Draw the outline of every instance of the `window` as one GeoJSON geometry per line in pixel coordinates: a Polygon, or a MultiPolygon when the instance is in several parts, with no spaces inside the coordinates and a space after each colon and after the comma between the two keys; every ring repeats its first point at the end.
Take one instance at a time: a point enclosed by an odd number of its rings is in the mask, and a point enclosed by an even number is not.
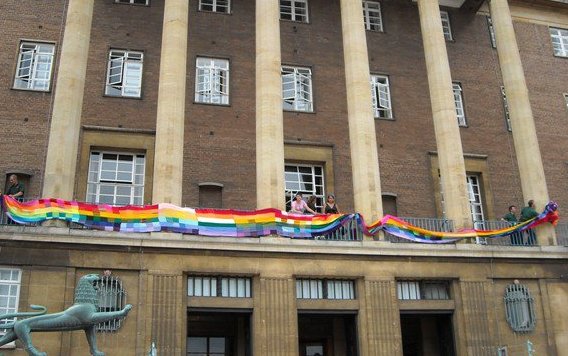
{"type": "Polygon", "coordinates": [[[391,106],[391,100],[389,84],[389,78],[386,76],[375,75],[371,75],[372,102],[373,106],[374,118],[380,118],[391,119],[393,118],[391,106]]]}
{"type": "Polygon", "coordinates": [[[444,37],[446,41],[452,41],[453,39],[451,28],[449,15],[447,11],[440,11],[441,18],[443,31],[444,37]]]}
{"type": "Polygon", "coordinates": [[[38,91],[49,91],[50,87],[50,83],[55,47],[53,44],[43,43],[21,42],[19,50],[18,60],[14,84],[14,88],[19,89],[26,89],[38,91]]]}
{"type": "Polygon", "coordinates": [[[145,155],[141,154],[118,153],[95,151],[90,152],[89,170],[86,201],[92,203],[118,205],[142,205],[144,193],[145,155]]]}
{"type": "Polygon", "coordinates": [[[204,208],[212,208],[221,209],[223,208],[222,199],[223,185],[218,183],[199,183],[199,207],[204,208]]]}
{"type": "Polygon", "coordinates": [[[115,3],[131,4],[142,5],[149,5],[149,1],[151,0],[115,0],[115,3]]]}
{"type": "Polygon", "coordinates": [[[486,17],[487,21],[488,29],[492,48],[496,48],[496,40],[495,33],[492,21],[492,18],[489,16],[486,17]]]}
{"type": "MultiPolygon", "coordinates": [[[[96,284],[98,288],[99,302],[97,312],[113,312],[122,310],[126,304],[126,293],[123,287],[122,281],[118,278],[111,275],[104,275],[96,284]]],[[[123,319],[114,319],[98,324],[97,327],[97,331],[104,332],[112,332],[117,331],[120,327],[123,319]]]]}
{"type": "Polygon", "coordinates": [[[228,343],[225,337],[188,337],[187,348],[187,356],[222,356],[226,355],[226,344],[228,347],[228,343]]]}
{"type": "Polygon", "coordinates": [[[354,282],[351,280],[337,280],[315,279],[296,279],[296,295],[298,299],[326,299],[349,300],[355,299],[354,282]]]}
{"type": "Polygon", "coordinates": [[[528,332],[534,330],[536,323],[534,300],[527,287],[524,286],[515,281],[515,283],[510,285],[506,288],[504,297],[506,316],[507,321],[512,329],[517,332],[528,332]]]}
{"type": "Polygon", "coordinates": [[[473,223],[475,228],[483,228],[484,215],[483,208],[483,204],[480,183],[480,179],[479,175],[473,174],[468,174],[466,178],[467,180],[467,186],[470,205],[470,209],[473,223]]]}
{"type": "Polygon", "coordinates": [[[188,296],[199,297],[217,297],[240,298],[251,298],[251,279],[246,277],[240,277],[198,276],[190,276],[188,279],[188,296]]]}
{"type": "Polygon", "coordinates": [[[123,50],[111,50],[109,53],[109,58],[107,76],[107,80],[105,94],[110,96],[123,97],[130,97],[141,98],[141,92],[143,61],[143,53],[123,50]]]}
{"type": "Polygon", "coordinates": [[[199,103],[222,104],[229,105],[229,60],[206,58],[197,58],[196,67],[196,82],[195,101],[199,103]]]}
{"type": "Polygon", "coordinates": [[[564,57],[568,57],[568,29],[550,28],[550,33],[554,51],[554,55],[564,57]]]}
{"type": "Polygon", "coordinates": [[[224,13],[230,13],[230,0],[200,0],[199,3],[199,10],[202,11],[206,11],[224,13]]]}
{"type": "Polygon", "coordinates": [[[285,166],[285,179],[286,201],[287,210],[290,210],[291,206],[291,202],[297,193],[302,193],[305,199],[312,195],[316,195],[316,207],[319,211],[323,207],[325,199],[323,167],[322,166],[301,164],[291,164],[287,163],[285,166]]]}
{"type": "Polygon", "coordinates": [[[363,1],[363,12],[365,24],[365,29],[372,31],[383,32],[382,18],[381,11],[380,3],[375,1],[363,1]]]}
{"type": "Polygon", "coordinates": [[[298,67],[282,66],[282,80],[283,106],[284,110],[311,112],[313,111],[312,86],[312,74],[311,69],[298,67]]]}
{"type": "Polygon", "coordinates": [[[566,94],[563,94],[566,104],[567,110],[568,108],[568,93],[564,93],[566,94]]]}
{"type": "MultiPolygon", "coordinates": [[[[0,315],[18,312],[21,277],[21,270],[9,268],[0,267],[0,315]]],[[[15,317],[10,319],[3,319],[3,323],[9,323],[15,320],[15,317]]],[[[4,335],[6,330],[0,329],[0,335],[4,335]]]]}
{"type": "Polygon", "coordinates": [[[453,83],[453,89],[455,106],[457,118],[459,126],[467,126],[467,125],[464,108],[463,97],[463,92],[462,87],[460,83],[453,83]]]}
{"type": "Polygon", "coordinates": [[[397,292],[399,300],[450,300],[449,285],[449,281],[429,281],[425,280],[423,281],[397,281],[397,292]]]}
{"type": "Polygon", "coordinates": [[[299,22],[308,22],[308,0],[280,0],[280,18],[284,20],[289,20],[299,22]]]}
{"type": "Polygon", "coordinates": [[[512,131],[509,108],[508,102],[504,86],[501,86],[501,91],[504,109],[506,124],[507,129],[508,131],[512,131]]]}

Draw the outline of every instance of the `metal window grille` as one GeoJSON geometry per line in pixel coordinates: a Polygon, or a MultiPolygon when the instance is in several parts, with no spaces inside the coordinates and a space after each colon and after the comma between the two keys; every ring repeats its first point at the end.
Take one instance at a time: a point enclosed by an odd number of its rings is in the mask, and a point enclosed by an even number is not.
{"type": "Polygon", "coordinates": [[[489,33],[490,41],[492,48],[496,48],[496,38],[492,20],[493,19],[489,16],[486,17],[487,21],[488,29],[489,33]]]}
{"type": "Polygon", "coordinates": [[[550,32],[552,44],[553,45],[554,55],[564,57],[568,57],[568,29],[550,28],[549,30],[550,32]]]}
{"type": "Polygon", "coordinates": [[[53,44],[43,43],[22,42],[20,45],[18,60],[14,82],[14,88],[21,89],[27,89],[39,91],[48,91],[50,88],[50,84],[54,55],[55,47],[53,44]]]}
{"type": "Polygon", "coordinates": [[[199,297],[216,297],[239,298],[250,298],[252,294],[251,279],[246,277],[223,277],[219,276],[215,277],[203,276],[192,276],[188,278],[188,296],[199,297]]]}
{"type": "Polygon", "coordinates": [[[501,91],[504,109],[506,124],[507,129],[508,131],[512,131],[511,123],[510,118],[509,106],[504,86],[501,86],[501,91]]]}
{"type": "Polygon", "coordinates": [[[450,300],[449,285],[449,281],[431,281],[425,280],[423,281],[397,281],[397,294],[399,300],[450,300]]]}
{"type": "Polygon", "coordinates": [[[145,162],[145,154],[132,154],[92,151],[90,157],[86,202],[105,204],[118,205],[142,205],[144,194],[145,162]]]}
{"type": "MultiPolygon", "coordinates": [[[[9,268],[0,268],[0,315],[17,312],[19,305],[19,300],[21,277],[21,270],[9,268]]],[[[15,318],[3,319],[2,324],[13,322],[15,318]]],[[[0,335],[6,334],[6,330],[0,328],[0,335]]]]}
{"type": "Polygon", "coordinates": [[[228,60],[200,57],[202,58],[197,58],[196,67],[195,101],[200,103],[223,104],[229,104],[229,62],[228,60]]]}
{"type": "Polygon", "coordinates": [[[281,71],[282,77],[282,86],[283,106],[284,110],[311,112],[313,111],[312,84],[312,73],[310,68],[283,66],[281,71]]]}
{"type": "Polygon", "coordinates": [[[285,164],[285,184],[286,204],[287,210],[290,210],[292,201],[297,193],[301,193],[305,199],[312,195],[316,197],[315,207],[319,210],[324,206],[325,198],[325,188],[324,171],[323,166],[295,164],[285,164]]]}
{"type": "Polygon", "coordinates": [[[507,321],[512,329],[517,332],[529,332],[534,330],[536,325],[536,317],[535,312],[534,299],[531,295],[527,287],[523,285],[515,283],[508,286],[505,291],[504,297],[506,316],[507,321]]]}
{"type": "Polygon", "coordinates": [[[354,281],[350,280],[337,280],[315,279],[296,279],[296,295],[297,299],[325,299],[348,300],[355,299],[355,288],[354,281]]]}
{"type": "Polygon", "coordinates": [[[115,3],[134,4],[143,5],[149,5],[149,1],[151,0],[115,0],[115,3]]]}
{"type": "Polygon", "coordinates": [[[105,94],[110,96],[127,97],[141,97],[142,74],[143,64],[143,53],[139,52],[120,50],[110,50],[107,73],[107,80],[105,94]]]}
{"type": "Polygon", "coordinates": [[[200,0],[199,3],[199,10],[202,11],[206,11],[224,13],[230,13],[230,4],[231,4],[230,0],[200,0]]]}
{"type": "Polygon", "coordinates": [[[382,16],[381,11],[380,3],[375,1],[363,1],[363,12],[365,24],[365,29],[372,31],[383,32],[382,16]]]}
{"type": "Polygon", "coordinates": [[[392,119],[391,96],[390,91],[389,78],[386,76],[375,75],[371,75],[371,85],[372,101],[374,116],[376,118],[381,118],[392,119]]]}
{"type": "Polygon", "coordinates": [[[459,126],[467,126],[463,101],[463,92],[462,87],[460,83],[453,83],[453,89],[456,114],[458,121],[459,126]]]}
{"type": "MultiPolygon", "coordinates": [[[[98,312],[112,312],[122,310],[126,304],[126,291],[124,290],[122,281],[118,278],[114,276],[102,276],[97,283],[99,298],[98,312]]],[[[121,327],[122,319],[114,319],[112,320],[97,324],[97,331],[102,332],[115,332],[121,327]]]]}
{"type": "Polygon", "coordinates": [[[308,0],[280,0],[280,18],[284,20],[289,20],[299,22],[308,22],[308,0]]]}
{"type": "Polygon", "coordinates": [[[449,15],[447,11],[440,11],[440,13],[442,24],[443,32],[445,40],[449,41],[453,40],[453,38],[451,28],[450,19],[449,15]]]}

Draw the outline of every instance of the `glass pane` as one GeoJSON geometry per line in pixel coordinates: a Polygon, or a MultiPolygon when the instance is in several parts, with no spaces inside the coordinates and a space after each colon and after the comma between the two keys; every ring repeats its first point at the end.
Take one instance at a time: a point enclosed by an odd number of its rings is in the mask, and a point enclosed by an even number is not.
{"type": "Polygon", "coordinates": [[[193,353],[204,353],[204,355],[207,351],[207,338],[205,337],[189,337],[188,340],[188,346],[187,348],[188,352],[193,353]]]}
{"type": "Polygon", "coordinates": [[[208,350],[212,353],[224,353],[225,349],[225,338],[221,337],[213,337],[211,338],[210,339],[210,350],[208,350]]]}

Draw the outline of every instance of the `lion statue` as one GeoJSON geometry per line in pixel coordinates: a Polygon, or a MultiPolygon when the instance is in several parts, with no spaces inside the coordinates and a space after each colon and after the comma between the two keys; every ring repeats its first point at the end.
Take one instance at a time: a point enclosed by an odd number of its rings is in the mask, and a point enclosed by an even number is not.
{"type": "Polygon", "coordinates": [[[96,326],[100,323],[126,317],[133,305],[128,304],[121,311],[105,312],[97,312],[99,297],[97,291],[96,283],[102,279],[98,274],[89,274],[80,278],[76,288],[74,302],[72,306],[62,312],[51,314],[45,314],[47,310],[44,306],[33,305],[29,306],[37,312],[15,313],[0,315],[0,320],[22,317],[28,318],[0,325],[0,329],[8,329],[6,334],[0,338],[0,346],[19,339],[23,344],[29,356],[46,356],[46,352],[40,352],[32,345],[31,332],[36,331],[44,332],[81,330],[85,331],[91,355],[98,356],[104,356],[104,353],[98,350],[96,344],[96,326]]]}

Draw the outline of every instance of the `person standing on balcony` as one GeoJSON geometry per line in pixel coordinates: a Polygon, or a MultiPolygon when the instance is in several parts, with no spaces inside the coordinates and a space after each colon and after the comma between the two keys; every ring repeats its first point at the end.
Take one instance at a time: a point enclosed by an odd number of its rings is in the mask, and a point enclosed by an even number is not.
{"type": "Polygon", "coordinates": [[[8,189],[5,194],[21,202],[24,198],[24,188],[23,184],[18,182],[18,180],[17,175],[13,174],[9,176],[9,185],[8,189]]]}
{"type": "Polygon", "coordinates": [[[316,197],[315,195],[311,195],[308,199],[307,201],[307,205],[311,210],[315,211],[317,210],[316,203],[316,197]]]}
{"type": "Polygon", "coordinates": [[[315,215],[316,213],[315,211],[311,209],[303,199],[302,193],[297,193],[295,196],[294,200],[291,204],[291,208],[290,213],[304,214],[306,210],[307,211],[315,215]]]}
{"type": "MultiPolygon", "coordinates": [[[[533,218],[538,216],[538,214],[535,209],[534,204],[534,200],[529,200],[528,202],[528,206],[525,207],[521,210],[520,221],[521,222],[527,221],[533,218]]],[[[528,237],[526,243],[526,245],[535,245],[536,243],[536,235],[533,229],[528,229],[527,232],[528,237]]]]}
{"type": "Polygon", "coordinates": [[[339,214],[339,210],[337,205],[335,201],[335,197],[332,193],[327,195],[327,200],[324,207],[324,211],[322,211],[326,214],[339,214]]]}
{"type": "MultiPolygon", "coordinates": [[[[503,216],[502,220],[507,222],[512,226],[516,225],[518,222],[517,215],[516,217],[517,208],[515,205],[511,205],[510,207],[509,205],[509,212],[505,215],[503,216]]],[[[518,232],[516,232],[510,235],[511,243],[513,245],[522,245],[523,241],[522,234],[518,232]]]]}

